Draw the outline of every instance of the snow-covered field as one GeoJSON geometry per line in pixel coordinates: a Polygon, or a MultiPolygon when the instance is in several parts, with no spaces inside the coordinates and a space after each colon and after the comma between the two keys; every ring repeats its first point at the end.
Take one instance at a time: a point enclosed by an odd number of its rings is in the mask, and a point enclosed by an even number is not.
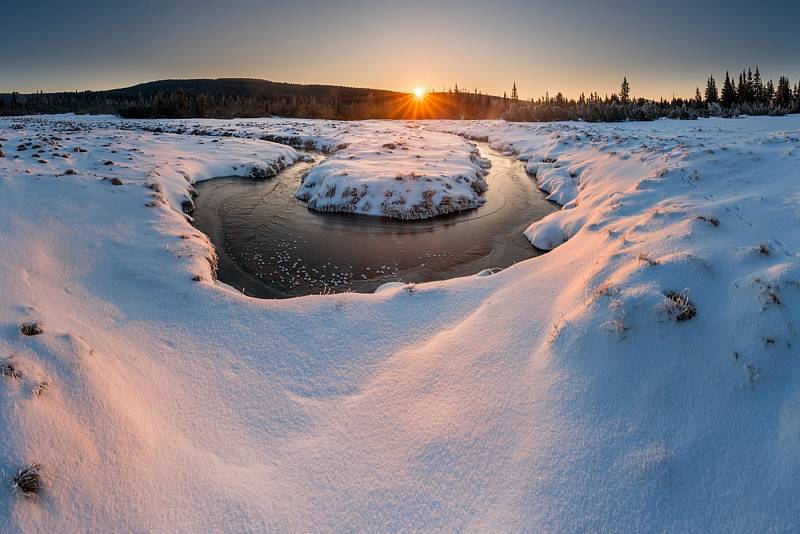
{"type": "Polygon", "coordinates": [[[347,123],[283,120],[286,139],[279,139],[282,121],[131,121],[66,117],[0,120],[0,441],[0,465],[6,490],[0,489],[1,531],[512,531],[797,531],[800,527],[800,348],[800,116],[617,124],[508,124],[501,122],[347,123]],[[367,183],[379,171],[365,155],[381,146],[383,161],[419,159],[447,177],[479,175],[479,164],[461,136],[484,140],[518,158],[564,208],[527,228],[532,243],[552,251],[493,275],[386,289],[373,295],[342,294],[277,301],[254,300],[212,280],[213,250],[182,213],[193,181],[223,174],[268,175],[304,156],[261,137],[337,151],[319,185],[345,171],[346,154],[354,156],[353,179],[367,183]],[[11,482],[19,468],[39,462],[45,487],[39,498],[24,498],[11,482]],[[22,336],[20,324],[38,322],[41,334],[22,336]]]}

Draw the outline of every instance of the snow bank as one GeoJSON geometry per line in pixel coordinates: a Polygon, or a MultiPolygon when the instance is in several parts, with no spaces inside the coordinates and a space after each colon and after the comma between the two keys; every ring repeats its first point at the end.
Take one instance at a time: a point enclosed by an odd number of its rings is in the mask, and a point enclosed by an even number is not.
{"type": "MultiPolygon", "coordinates": [[[[800,117],[794,117],[607,125],[561,124],[427,123],[425,130],[467,129],[526,161],[554,159],[575,183],[574,198],[535,228],[555,227],[566,241],[550,252],[491,275],[385,289],[375,295],[343,294],[278,301],[252,300],[212,280],[209,242],[189,225],[177,202],[148,208],[154,192],[144,186],[155,168],[166,185],[186,180],[167,161],[198,165],[187,172],[251,161],[244,146],[274,148],[256,139],[222,139],[232,150],[228,163],[208,145],[212,137],[100,129],[67,133],[54,123],[0,120],[0,306],[0,359],[12,357],[16,376],[0,376],[0,466],[6,490],[0,492],[0,522],[7,531],[522,531],[534,528],[546,531],[797,531],[800,527],[800,400],[797,326],[800,322],[800,244],[797,182],[800,178],[800,117]],[[14,472],[33,461],[42,464],[46,487],[39,500],[26,499],[8,488],[14,472]],[[44,135],[62,138],[36,158],[16,145],[44,135]],[[18,325],[34,320],[44,327],[37,336],[22,336],[18,325]],[[55,159],[79,141],[89,151],[82,156],[55,159]],[[687,298],[695,314],[682,313],[687,298]],[[103,179],[108,171],[124,185],[103,179]]],[[[453,150],[460,151],[464,141],[453,136],[453,150]]]]}

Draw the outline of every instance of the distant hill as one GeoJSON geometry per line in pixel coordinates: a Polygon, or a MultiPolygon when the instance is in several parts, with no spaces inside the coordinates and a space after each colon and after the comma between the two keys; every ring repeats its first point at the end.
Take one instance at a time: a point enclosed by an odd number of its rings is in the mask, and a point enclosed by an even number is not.
{"type": "Polygon", "coordinates": [[[245,78],[160,80],[117,89],[94,91],[21,94],[17,93],[0,94],[0,115],[13,115],[69,112],[99,114],[115,114],[129,118],[182,118],[205,117],[213,118],[287,116],[302,118],[352,119],[386,118],[496,118],[507,108],[507,102],[502,98],[475,93],[461,92],[433,93],[420,100],[407,93],[377,89],[324,85],[306,85],[245,78]]]}

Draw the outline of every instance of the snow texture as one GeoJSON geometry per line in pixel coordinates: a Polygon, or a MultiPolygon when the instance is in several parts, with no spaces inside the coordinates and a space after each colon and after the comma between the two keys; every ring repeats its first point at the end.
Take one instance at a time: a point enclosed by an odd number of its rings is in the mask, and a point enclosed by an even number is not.
{"type": "MultiPolygon", "coordinates": [[[[251,299],[212,279],[214,251],[182,213],[193,181],[218,174],[243,174],[289,164],[301,157],[293,149],[261,140],[257,126],[244,126],[241,135],[159,133],[116,119],[59,116],[0,120],[0,410],[0,469],[7,483],[0,490],[0,531],[471,531],[475,532],[578,531],[796,532],[800,527],[800,363],[797,330],[800,319],[800,116],[613,124],[420,123],[413,150],[445,174],[468,161],[464,137],[489,140],[496,148],[515,156],[564,207],[526,230],[533,244],[552,251],[494,274],[409,286],[388,285],[375,294],[341,294],[276,301],[251,299]],[[45,489],[37,498],[24,498],[10,486],[19,468],[40,463],[45,489]],[[38,335],[23,336],[19,326],[34,321],[43,329],[38,335]],[[693,304],[695,316],[682,315],[681,298],[693,304]]],[[[344,153],[372,149],[358,132],[375,125],[339,123],[354,134],[344,153]]],[[[374,142],[398,142],[400,123],[390,123],[374,142]]],[[[271,131],[278,132],[282,121],[270,118],[271,131]]],[[[288,136],[299,122],[286,120],[288,136]]],[[[348,143],[346,134],[328,141],[348,143]]]]}

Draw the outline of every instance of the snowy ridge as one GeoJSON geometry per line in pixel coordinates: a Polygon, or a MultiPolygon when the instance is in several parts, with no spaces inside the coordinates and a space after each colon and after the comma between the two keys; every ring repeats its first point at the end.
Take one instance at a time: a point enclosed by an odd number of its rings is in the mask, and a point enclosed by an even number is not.
{"type": "MultiPolygon", "coordinates": [[[[0,347],[0,361],[16,371],[0,377],[0,471],[7,482],[24,464],[41,463],[46,488],[39,499],[26,499],[10,489],[0,492],[0,528],[11,531],[498,531],[581,531],[792,532],[800,529],[800,400],[797,326],[800,322],[800,196],[800,116],[788,117],[616,124],[427,123],[423,129],[484,136],[497,148],[517,154],[542,179],[562,180],[564,208],[533,226],[533,239],[552,251],[495,274],[384,289],[375,295],[342,294],[277,301],[252,300],[211,279],[210,248],[178,209],[189,182],[171,167],[178,161],[189,176],[254,160],[248,151],[258,142],[271,160],[294,151],[254,139],[221,139],[232,151],[219,157],[207,137],[105,129],[68,133],[49,120],[0,121],[0,347]],[[44,135],[63,138],[36,157],[16,145],[44,135]],[[174,210],[148,207],[155,193],[144,184],[159,179],[174,210]],[[43,326],[40,335],[23,336],[18,326],[31,321],[43,326]],[[77,142],[88,152],[55,159],[77,142]]],[[[451,148],[464,162],[464,140],[452,136],[451,148]]],[[[380,140],[391,143],[397,126],[392,122],[380,140]]]]}

